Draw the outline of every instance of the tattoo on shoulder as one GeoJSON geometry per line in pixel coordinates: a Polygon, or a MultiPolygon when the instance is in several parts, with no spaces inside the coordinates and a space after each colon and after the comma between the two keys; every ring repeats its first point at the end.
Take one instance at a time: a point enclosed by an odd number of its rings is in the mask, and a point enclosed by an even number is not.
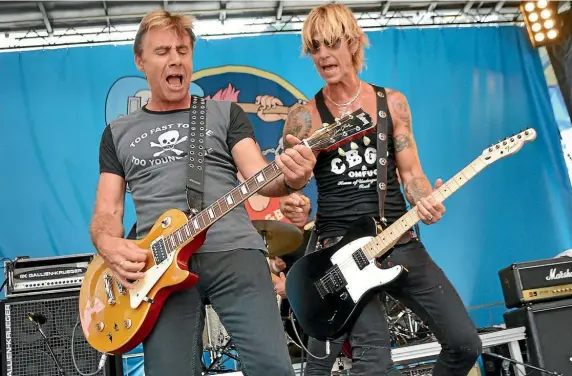
{"type": "Polygon", "coordinates": [[[410,136],[406,134],[397,134],[394,138],[393,137],[395,153],[396,153],[400,152],[412,146],[412,144],[410,136]]]}
{"type": "Polygon", "coordinates": [[[407,101],[404,95],[395,91],[395,94],[393,95],[394,99],[391,104],[392,112],[392,116],[396,117],[407,129],[411,129],[411,125],[412,121],[410,109],[407,101]]]}
{"type": "Polygon", "coordinates": [[[285,122],[283,134],[284,134],[283,142],[285,148],[289,148],[293,146],[287,141],[285,136],[289,134],[293,135],[300,139],[307,138],[310,134],[312,126],[311,118],[311,114],[309,110],[304,106],[300,105],[295,108],[289,113],[287,118],[285,122]]]}

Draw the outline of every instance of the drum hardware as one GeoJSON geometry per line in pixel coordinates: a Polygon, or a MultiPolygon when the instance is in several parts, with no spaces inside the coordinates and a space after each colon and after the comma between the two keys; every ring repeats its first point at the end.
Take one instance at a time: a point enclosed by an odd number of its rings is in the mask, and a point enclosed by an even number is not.
{"type": "Polygon", "coordinates": [[[277,257],[294,252],[303,243],[303,234],[296,226],[282,221],[272,220],[253,220],[252,222],[254,226],[263,239],[268,251],[268,257],[277,257]]]}
{"type": "Polygon", "coordinates": [[[205,326],[203,332],[203,352],[207,352],[209,357],[208,362],[203,358],[202,363],[203,375],[213,374],[235,372],[240,369],[239,365],[240,361],[237,355],[232,353],[234,346],[228,333],[222,324],[218,315],[208,303],[205,307],[205,326]],[[229,367],[223,363],[229,359],[236,361],[236,367],[229,367]]]}
{"type": "Polygon", "coordinates": [[[431,331],[425,323],[407,307],[397,300],[385,293],[385,299],[384,304],[385,306],[391,341],[392,346],[399,346],[410,345],[414,343],[425,342],[436,340],[431,331]]]}
{"type": "Polygon", "coordinates": [[[239,371],[239,366],[235,369],[227,369],[222,362],[225,356],[233,360],[238,363],[240,362],[238,356],[231,353],[229,348],[232,347],[230,338],[221,348],[214,349],[210,351],[211,355],[211,362],[209,366],[202,362],[203,370],[203,374],[208,375],[208,374],[229,373],[239,371]]]}

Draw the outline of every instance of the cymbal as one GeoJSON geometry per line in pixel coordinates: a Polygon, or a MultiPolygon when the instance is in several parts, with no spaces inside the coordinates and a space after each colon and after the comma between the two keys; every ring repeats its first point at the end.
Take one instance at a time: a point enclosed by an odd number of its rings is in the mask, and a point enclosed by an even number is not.
{"type": "Polygon", "coordinates": [[[303,243],[303,236],[301,231],[295,226],[282,221],[274,220],[253,220],[252,223],[264,240],[268,249],[269,257],[278,257],[295,251],[303,243]]]}

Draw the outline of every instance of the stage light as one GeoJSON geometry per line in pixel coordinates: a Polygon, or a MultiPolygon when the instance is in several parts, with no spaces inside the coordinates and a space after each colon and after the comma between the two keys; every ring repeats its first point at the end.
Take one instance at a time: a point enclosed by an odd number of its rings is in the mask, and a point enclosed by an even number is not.
{"type": "Polygon", "coordinates": [[[544,27],[547,29],[552,29],[554,25],[554,21],[551,19],[544,21],[544,27]]]}
{"type": "Polygon", "coordinates": [[[525,10],[528,12],[532,12],[535,8],[535,6],[533,2],[528,2],[525,6],[525,10]]]}
{"type": "Polygon", "coordinates": [[[540,47],[556,43],[560,32],[560,20],[557,13],[558,2],[554,1],[540,0],[536,1],[522,2],[520,8],[523,15],[523,19],[530,39],[534,47],[540,47]]]}
{"type": "Polygon", "coordinates": [[[538,19],[538,14],[536,13],[531,13],[528,17],[528,19],[532,22],[536,22],[538,19]]]}

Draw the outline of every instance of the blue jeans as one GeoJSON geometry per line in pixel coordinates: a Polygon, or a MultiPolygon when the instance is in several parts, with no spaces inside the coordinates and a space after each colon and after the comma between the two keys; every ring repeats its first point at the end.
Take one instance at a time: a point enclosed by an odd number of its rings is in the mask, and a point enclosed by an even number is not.
{"type": "MultiPolygon", "coordinates": [[[[407,277],[387,287],[385,291],[405,305],[427,324],[443,348],[433,370],[433,376],[464,376],[468,374],[482,352],[482,344],[475,327],[458,294],[443,272],[434,262],[421,242],[416,239],[405,244],[396,246],[390,256],[381,263],[384,268],[394,265],[403,265],[409,270],[407,277]]],[[[352,362],[351,375],[360,376],[387,375],[400,375],[391,358],[390,339],[385,310],[379,295],[375,295],[365,307],[349,333],[345,336],[330,342],[330,355],[324,359],[318,359],[309,355],[305,375],[310,376],[329,376],[333,366],[344,342],[349,339],[352,349],[352,362]]],[[[319,358],[325,356],[325,343],[311,338],[307,349],[319,358]]],[[[328,245],[333,245],[331,240],[328,245]]]]}

